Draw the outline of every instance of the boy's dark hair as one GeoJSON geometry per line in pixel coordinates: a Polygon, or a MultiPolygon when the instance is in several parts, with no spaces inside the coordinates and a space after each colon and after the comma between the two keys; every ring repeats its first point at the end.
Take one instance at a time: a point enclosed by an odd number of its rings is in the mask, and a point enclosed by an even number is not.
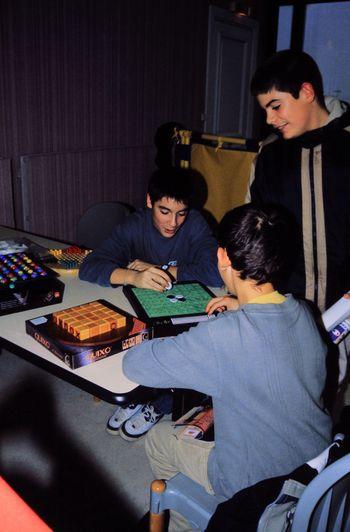
{"type": "Polygon", "coordinates": [[[251,204],[247,204],[229,211],[223,218],[219,225],[218,232],[218,240],[220,247],[225,248],[234,269],[240,272],[240,279],[253,279],[259,284],[270,282],[277,288],[288,274],[292,264],[292,260],[295,255],[296,231],[296,226],[293,218],[285,209],[279,206],[270,204],[262,206],[255,206],[251,204]]]}
{"type": "Polygon", "coordinates": [[[191,205],[193,198],[193,182],[192,173],[190,170],[174,167],[168,167],[154,171],[150,179],[148,186],[148,191],[152,204],[164,197],[170,198],[183,203],[187,206],[191,205]]]}
{"type": "Polygon", "coordinates": [[[298,99],[301,87],[304,82],[308,82],[312,84],[318,102],[321,107],[325,108],[322,77],[318,66],[312,57],[305,52],[292,50],[283,50],[275,54],[265,61],[256,71],[251,82],[251,91],[254,96],[267,93],[273,89],[283,92],[288,92],[296,99],[298,99]]]}

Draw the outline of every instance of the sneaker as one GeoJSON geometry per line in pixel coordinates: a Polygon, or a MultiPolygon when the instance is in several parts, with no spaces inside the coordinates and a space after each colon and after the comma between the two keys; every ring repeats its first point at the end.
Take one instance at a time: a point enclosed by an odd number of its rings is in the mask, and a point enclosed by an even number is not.
{"type": "Polygon", "coordinates": [[[141,404],[130,404],[125,408],[121,407],[117,407],[117,408],[113,414],[108,420],[106,428],[107,432],[113,435],[118,434],[121,425],[125,422],[141,409],[143,405],[141,404]]]}
{"type": "Polygon", "coordinates": [[[142,409],[136,413],[129,419],[123,423],[120,429],[120,436],[124,439],[130,441],[136,440],[146,434],[164,415],[151,404],[153,403],[148,403],[142,407],[142,409]]]}

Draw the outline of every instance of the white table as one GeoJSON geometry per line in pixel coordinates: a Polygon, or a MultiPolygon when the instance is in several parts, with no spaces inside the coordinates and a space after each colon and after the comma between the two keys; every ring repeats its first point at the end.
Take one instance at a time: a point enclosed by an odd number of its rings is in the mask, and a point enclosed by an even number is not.
{"type": "MultiPolygon", "coordinates": [[[[131,306],[123,294],[121,288],[104,288],[78,279],[76,271],[68,271],[60,270],[60,279],[66,284],[62,303],[45,307],[0,316],[0,345],[11,352],[90,393],[108,402],[121,404],[133,401],[135,396],[139,399],[147,395],[147,390],[139,386],[125,377],[122,371],[122,362],[125,352],[116,354],[89,365],[72,370],[58,358],[27,334],[25,330],[25,320],[83,303],[102,298],[129,312],[134,314],[131,306]]],[[[8,228],[0,227],[0,239],[8,239],[23,236],[45,247],[52,248],[65,248],[64,244],[8,228]]]]}

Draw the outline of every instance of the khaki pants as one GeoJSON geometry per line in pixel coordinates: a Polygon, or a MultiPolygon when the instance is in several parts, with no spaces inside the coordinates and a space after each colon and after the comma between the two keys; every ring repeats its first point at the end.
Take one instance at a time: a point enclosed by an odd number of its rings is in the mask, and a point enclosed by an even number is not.
{"type": "MultiPolygon", "coordinates": [[[[209,494],[214,494],[208,477],[207,468],[209,453],[214,446],[214,442],[206,442],[199,440],[183,440],[178,436],[184,427],[174,427],[171,422],[159,422],[147,435],[145,443],[146,452],[155,478],[163,479],[167,480],[180,472],[202,485],[209,494]]],[[[192,530],[185,518],[176,512],[170,511],[170,518],[169,531],[174,532],[182,532],[192,530]]]]}

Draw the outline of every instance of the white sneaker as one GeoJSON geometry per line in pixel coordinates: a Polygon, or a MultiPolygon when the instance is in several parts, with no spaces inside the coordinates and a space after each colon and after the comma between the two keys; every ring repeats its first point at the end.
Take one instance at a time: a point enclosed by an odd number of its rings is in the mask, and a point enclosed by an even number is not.
{"type": "Polygon", "coordinates": [[[148,403],[142,406],[141,410],[137,411],[133,416],[123,423],[120,429],[119,435],[124,439],[130,441],[136,440],[146,434],[164,415],[164,414],[155,408],[152,403],[148,403]]]}
{"type": "Polygon", "coordinates": [[[113,414],[109,419],[107,423],[106,429],[108,433],[114,435],[118,434],[120,428],[122,424],[126,421],[141,409],[143,405],[141,404],[130,404],[125,408],[121,407],[117,407],[117,408],[113,414]]]}

